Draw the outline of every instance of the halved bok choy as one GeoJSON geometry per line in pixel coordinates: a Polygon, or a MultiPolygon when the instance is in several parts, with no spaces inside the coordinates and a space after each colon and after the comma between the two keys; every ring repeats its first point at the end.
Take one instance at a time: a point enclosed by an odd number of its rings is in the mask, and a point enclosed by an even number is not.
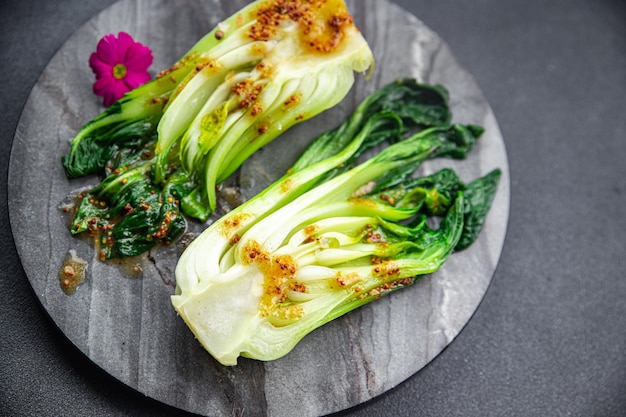
{"type": "Polygon", "coordinates": [[[446,92],[442,87],[421,85],[412,80],[398,80],[369,96],[344,124],[316,139],[288,173],[258,195],[216,221],[191,243],[183,253],[176,267],[176,293],[172,297],[173,306],[208,352],[223,365],[235,365],[239,356],[262,360],[272,360],[284,356],[306,335],[324,324],[388,293],[411,285],[421,276],[437,271],[453,252],[467,247],[477,238],[496,191],[500,173],[498,169],[466,185],[450,168],[425,177],[413,175],[423,161],[437,157],[464,158],[484,131],[480,126],[451,124],[446,92]]]}
{"type": "Polygon", "coordinates": [[[81,129],[72,142],[70,152],[62,160],[69,179],[99,172],[105,177],[101,184],[83,194],[71,230],[74,235],[88,230],[102,234],[101,255],[103,259],[138,255],[160,243],[174,241],[185,229],[185,215],[205,222],[216,208],[216,186],[229,177],[248,157],[291,127],[334,106],[345,97],[355,81],[354,73],[373,69],[374,57],[365,39],[357,28],[343,0],[258,0],[226,19],[200,41],[171,68],[163,72],[154,80],[132,91],[81,129]]]}

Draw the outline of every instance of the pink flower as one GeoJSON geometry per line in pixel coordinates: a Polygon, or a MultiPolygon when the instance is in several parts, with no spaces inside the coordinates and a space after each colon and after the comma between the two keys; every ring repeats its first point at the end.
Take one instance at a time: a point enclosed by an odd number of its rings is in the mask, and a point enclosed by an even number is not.
{"type": "Polygon", "coordinates": [[[93,87],[94,94],[104,97],[104,105],[108,107],[119,99],[127,92],[145,83],[151,79],[147,71],[153,60],[152,51],[146,46],[134,41],[130,35],[124,32],[119,32],[117,39],[113,33],[105,36],[97,43],[97,50],[89,57],[89,64],[96,77],[93,87]]]}

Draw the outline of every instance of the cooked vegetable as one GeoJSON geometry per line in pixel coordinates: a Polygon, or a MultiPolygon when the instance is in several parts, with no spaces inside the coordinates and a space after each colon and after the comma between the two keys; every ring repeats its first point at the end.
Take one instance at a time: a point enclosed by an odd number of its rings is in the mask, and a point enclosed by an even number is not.
{"type": "Polygon", "coordinates": [[[442,88],[420,85],[411,80],[399,80],[368,97],[349,120],[335,130],[319,137],[302,156],[291,171],[255,197],[219,219],[194,240],[182,255],[176,269],[177,288],[171,302],[203,346],[223,365],[235,365],[239,356],[271,361],[286,354],[308,333],[328,322],[385,294],[413,284],[419,276],[436,271],[462,241],[466,248],[475,239],[491,203],[500,174],[497,170],[466,186],[450,168],[420,179],[411,176],[424,160],[436,157],[463,158],[483,131],[479,126],[450,124],[446,92],[442,88]],[[431,219],[439,219],[439,227],[430,226],[431,219]],[[378,151],[384,141],[390,145],[378,151]],[[369,158],[359,163],[357,156],[369,158]]]}
{"type": "Polygon", "coordinates": [[[69,179],[102,171],[106,177],[102,184],[87,193],[78,210],[72,229],[74,235],[88,229],[105,231],[102,258],[137,255],[159,243],[172,241],[184,230],[185,214],[205,222],[216,207],[216,186],[230,176],[249,156],[295,124],[308,119],[333,106],[343,99],[354,82],[354,72],[364,72],[373,65],[372,52],[354,23],[343,0],[261,0],[254,2],[222,23],[200,41],[177,63],[154,80],[131,92],[82,128],[72,142],[70,153],[62,159],[69,179]]]}

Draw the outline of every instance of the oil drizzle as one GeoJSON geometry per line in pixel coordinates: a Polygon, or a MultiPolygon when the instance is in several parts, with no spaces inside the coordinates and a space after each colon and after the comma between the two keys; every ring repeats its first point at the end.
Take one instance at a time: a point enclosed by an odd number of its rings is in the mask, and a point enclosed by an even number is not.
{"type": "Polygon", "coordinates": [[[68,252],[59,272],[59,280],[61,288],[67,295],[71,295],[75,293],[78,286],[84,282],[87,266],[87,262],[77,256],[76,251],[71,248],[68,252]]]}

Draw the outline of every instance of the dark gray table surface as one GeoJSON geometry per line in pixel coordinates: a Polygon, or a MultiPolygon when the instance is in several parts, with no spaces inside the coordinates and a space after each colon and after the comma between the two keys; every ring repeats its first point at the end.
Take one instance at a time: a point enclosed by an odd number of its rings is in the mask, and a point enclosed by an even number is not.
{"type": "MultiPolygon", "coordinates": [[[[618,0],[502,1],[396,0],[446,40],[456,57],[474,76],[496,115],[507,147],[511,174],[511,206],[508,231],[502,255],[491,285],[475,316],[451,345],[427,367],[388,393],[339,415],[362,416],[617,416],[626,414],[626,217],[623,213],[626,196],[626,2],[618,0]]],[[[157,416],[186,415],[128,389],[84,358],[47,317],[30,287],[17,256],[8,221],[7,177],[11,144],[20,115],[30,91],[46,64],[76,29],[114,1],[110,0],[0,1],[0,73],[3,77],[0,104],[0,220],[2,224],[0,270],[0,416],[157,416]]]]}

